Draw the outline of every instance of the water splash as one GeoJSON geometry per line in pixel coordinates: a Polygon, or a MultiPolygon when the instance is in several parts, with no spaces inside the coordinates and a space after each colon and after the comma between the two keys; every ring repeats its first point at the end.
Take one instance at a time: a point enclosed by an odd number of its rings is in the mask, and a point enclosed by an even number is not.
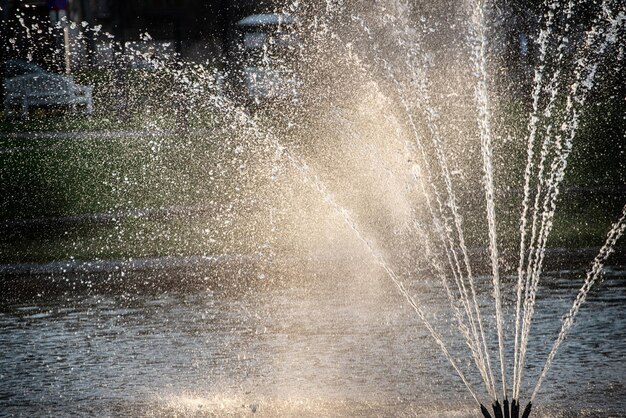
{"type": "MultiPolygon", "coordinates": [[[[539,185],[546,181],[547,190],[543,200],[540,229],[536,231],[536,219],[539,212],[539,199],[541,195],[541,189],[538,185],[535,206],[531,242],[531,252],[526,273],[526,284],[524,310],[518,359],[517,394],[519,396],[524,361],[534,310],[534,305],[544,257],[547,240],[553,225],[552,220],[556,211],[556,203],[559,192],[559,185],[563,181],[568,158],[571,152],[579,121],[579,110],[585,103],[588,94],[593,86],[599,60],[607,46],[616,41],[616,34],[624,18],[623,11],[615,19],[611,15],[606,2],[602,4],[602,17],[610,24],[601,43],[594,42],[598,29],[595,25],[586,34],[586,46],[596,45],[590,56],[585,59],[578,59],[575,71],[575,80],[570,89],[563,123],[560,129],[561,133],[556,136],[555,144],[556,154],[552,160],[549,178],[545,180],[540,170],[539,185]],[[562,135],[566,136],[565,144],[561,145],[562,135]],[[538,234],[536,245],[532,246],[536,233],[538,234]],[[597,60],[589,63],[588,58],[597,60]]],[[[548,149],[549,135],[544,141],[544,149],[548,149]]],[[[542,157],[541,168],[547,152],[542,149],[542,157]]]]}
{"type": "MultiPolygon", "coordinates": [[[[314,42],[322,44],[329,38],[343,45],[347,60],[361,72],[374,78],[382,72],[383,77],[393,88],[387,97],[396,97],[412,138],[411,145],[405,143],[404,152],[420,161],[411,166],[411,178],[422,192],[432,227],[437,236],[422,247],[445,291],[463,340],[467,346],[489,396],[498,398],[490,362],[490,351],[475,287],[475,278],[465,237],[463,218],[453,176],[453,165],[446,149],[447,136],[441,131],[441,115],[435,100],[436,93],[429,79],[431,56],[420,48],[422,39],[411,29],[410,8],[407,2],[399,2],[384,25],[396,39],[391,49],[405,55],[400,64],[385,56],[385,48],[376,43],[376,34],[363,19],[351,14],[352,21],[357,23],[371,45],[372,64],[368,63],[367,52],[358,52],[335,31],[330,18],[317,18],[312,26],[314,42]]],[[[532,109],[528,124],[527,156],[520,223],[520,239],[514,345],[513,397],[519,399],[524,363],[547,241],[551,231],[560,185],[563,180],[586,98],[593,87],[602,57],[608,46],[616,43],[623,28],[624,12],[613,12],[609,0],[601,4],[601,14],[587,34],[586,47],[576,63],[574,74],[575,82],[570,86],[563,115],[553,117],[563,85],[562,63],[569,43],[565,35],[556,48],[555,68],[551,76],[547,74],[549,47],[559,6],[558,2],[549,3],[549,11],[539,38],[539,65],[536,70],[532,95],[532,109]],[[540,129],[543,133],[538,162],[534,161],[540,129]],[[535,199],[531,208],[533,176],[537,184],[535,199]],[[547,103],[541,108],[542,94],[548,94],[547,103]],[[532,220],[527,219],[532,208],[532,220]]],[[[424,324],[477,403],[478,396],[445,342],[403,282],[404,278],[394,270],[380,248],[367,238],[350,211],[337,200],[315,170],[296,154],[297,149],[285,143],[271,126],[220,94],[215,74],[202,66],[185,66],[141,54],[141,58],[176,79],[172,97],[179,127],[189,134],[188,107],[197,112],[218,110],[225,123],[233,125],[224,131],[252,147],[266,146],[265,153],[273,154],[273,168],[283,157],[300,174],[301,182],[309,185],[344,222],[377,265],[384,271],[424,324]]],[[[475,85],[474,96],[478,111],[478,130],[487,216],[487,227],[503,397],[507,397],[505,347],[495,195],[495,178],[491,119],[492,115],[487,67],[486,3],[471,2],[470,16],[472,22],[470,40],[475,85]]],[[[604,261],[624,229],[623,216],[614,226],[588,278],[589,288],[595,282],[604,261]]],[[[558,349],[589,289],[576,301],[551,353],[531,399],[534,399],[558,349]]],[[[339,126],[348,130],[344,138],[357,140],[362,133],[352,127],[352,122],[335,113],[339,126]]],[[[568,34],[575,4],[571,0],[562,14],[566,17],[564,34],[568,34]]],[[[429,232],[412,218],[413,233],[427,240],[429,232]]],[[[346,9],[326,2],[327,13],[343,13],[346,9]]],[[[332,103],[322,103],[334,110],[332,103]]],[[[414,210],[410,216],[417,218],[414,210]]]]}
{"type": "MultiPolygon", "coordinates": [[[[503,330],[502,299],[500,289],[499,256],[497,238],[494,193],[494,174],[492,158],[491,121],[490,103],[487,85],[488,81],[486,55],[487,43],[484,12],[485,6],[480,0],[472,4],[473,50],[472,59],[476,76],[475,96],[478,106],[478,121],[480,133],[483,167],[489,242],[489,250],[492,270],[493,292],[495,303],[497,330],[501,373],[502,397],[507,398],[507,387],[503,330]]],[[[494,396],[495,401],[499,398],[494,396]]]]}
{"type": "Polygon", "coordinates": [[[578,294],[570,310],[563,319],[561,328],[557,338],[554,343],[540,374],[531,396],[530,400],[533,401],[540,389],[543,382],[546,377],[561,344],[564,340],[574,323],[574,320],[586,298],[590,290],[602,275],[604,265],[609,256],[614,252],[615,245],[621,237],[626,229],[626,205],[618,221],[614,223],[607,235],[606,241],[593,261],[591,269],[587,273],[585,281],[578,294]]]}
{"type": "MultiPolygon", "coordinates": [[[[444,181],[447,198],[445,202],[435,183],[433,173],[423,140],[420,135],[409,104],[404,96],[402,84],[395,76],[388,62],[380,59],[380,63],[386,75],[396,88],[396,93],[402,105],[417,147],[423,168],[416,173],[415,178],[420,185],[426,199],[428,210],[443,245],[469,325],[466,325],[457,314],[458,325],[464,335],[468,347],[489,393],[495,398],[495,391],[485,336],[480,317],[480,310],[476,297],[471,266],[463,232],[462,219],[458,211],[450,173],[437,126],[437,112],[430,103],[428,81],[420,66],[409,66],[408,71],[415,71],[415,79],[414,83],[417,87],[420,108],[425,114],[432,144],[436,154],[436,160],[444,181]],[[472,303],[466,288],[459,255],[456,249],[457,243],[451,234],[452,227],[456,231],[464,265],[472,294],[472,303]],[[438,214],[431,203],[429,189],[431,189],[437,204],[438,214]],[[445,207],[450,209],[453,220],[453,227],[449,223],[445,207]],[[471,340],[465,333],[469,326],[471,333],[471,340]],[[477,329],[480,328],[480,335],[477,329]]],[[[352,18],[357,21],[372,42],[372,33],[362,19],[352,18]]],[[[416,45],[405,40],[405,44],[413,45],[409,55],[414,60],[419,60],[416,45]]],[[[361,67],[363,61],[351,50],[352,56],[361,67]]],[[[401,42],[405,34],[398,34],[401,42]]],[[[444,283],[444,288],[449,292],[449,287],[444,283]]]]}

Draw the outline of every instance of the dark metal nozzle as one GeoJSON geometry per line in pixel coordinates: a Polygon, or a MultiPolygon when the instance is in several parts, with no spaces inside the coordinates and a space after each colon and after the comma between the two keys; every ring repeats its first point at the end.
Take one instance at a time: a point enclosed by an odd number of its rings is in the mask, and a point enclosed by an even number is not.
{"type": "MultiPolygon", "coordinates": [[[[495,418],[520,418],[520,405],[518,400],[514,399],[510,402],[510,406],[507,398],[505,398],[502,405],[500,404],[498,400],[495,400],[492,406],[495,418]]],[[[521,418],[529,418],[531,413],[532,407],[532,402],[529,402],[526,406],[522,413],[521,418]]],[[[485,418],[492,418],[491,414],[487,408],[484,405],[480,404],[480,408],[481,412],[485,418]]]]}
{"type": "Polygon", "coordinates": [[[501,405],[500,404],[498,400],[496,399],[492,405],[493,410],[494,412],[495,418],[504,418],[501,405]]]}
{"type": "Polygon", "coordinates": [[[508,398],[505,398],[503,402],[504,418],[510,418],[510,408],[508,398]]]}
{"type": "Polygon", "coordinates": [[[519,418],[519,404],[518,400],[514,399],[513,398],[511,405],[511,417],[509,418],[519,418]]]}
{"type": "Polygon", "coordinates": [[[484,405],[480,404],[480,408],[482,413],[484,417],[485,418],[492,418],[492,417],[488,410],[484,405]]]}
{"type": "Polygon", "coordinates": [[[532,407],[532,403],[530,401],[526,406],[522,415],[522,418],[529,418],[531,411],[532,407]]]}

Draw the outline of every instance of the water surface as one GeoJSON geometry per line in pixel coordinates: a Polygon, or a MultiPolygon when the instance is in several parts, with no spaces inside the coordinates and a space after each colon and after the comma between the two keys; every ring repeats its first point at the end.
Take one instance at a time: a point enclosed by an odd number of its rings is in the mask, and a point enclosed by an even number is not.
{"type": "MultiPolygon", "coordinates": [[[[76,414],[155,416],[171,415],[404,416],[476,416],[471,397],[410,309],[383,278],[373,289],[372,283],[312,275],[285,285],[257,285],[235,291],[209,286],[191,290],[170,289],[147,292],[78,290],[0,299],[0,415],[61,416],[76,414]]],[[[539,416],[621,416],[626,409],[626,283],[616,272],[592,293],[537,399],[539,416]]],[[[536,324],[530,340],[527,385],[532,384],[557,332],[561,316],[569,309],[583,276],[575,273],[545,278],[539,293],[536,324]]],[[[471,361],[461,352],[445,297],[425,279],[416,294],[463,365],[471,361]]],[[[492,302],[486,291],[481,293],[487,313],[492,302]]],[[[477,390],[481,391],[479,376],[470,375],[477,390]]],[[[508,316],[514,310],[507,305],[508,316]]]]}

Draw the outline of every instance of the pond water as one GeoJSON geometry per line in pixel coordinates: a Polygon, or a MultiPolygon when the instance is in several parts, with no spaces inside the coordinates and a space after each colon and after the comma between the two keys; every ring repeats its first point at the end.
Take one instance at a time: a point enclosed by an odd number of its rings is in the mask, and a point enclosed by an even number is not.
{"type": "MultiPolygon", "coordinates": [[[[0,309],[0,415],[43,416],[91,415],[106,416],[247,416],[384,416],[465,417],[478,416],[475,404],[413,312],[388,284],[335,279],[312,273],[310,277],[283,285],[275,283],[236,291],[214,287],[190,290],[169,289],[149,292],[67,291],[45,296],[1,297],[0,309]]],[[[626,408],[626,284],[620,272],[614,271],[589,297],[536,402],[536,416],[557,417],[599,416],[622,416],[626,408]]],[[[539,293],[535,326],[530,343],[526,385],[533,384],[555,337],[562,315],[569,309],[583,277],[580,272],[547,276],[539,293]]],[[[425,280],[417,293],[439,330],[449,339],[456,335],[447,319],[451,316],[446,298],[425,280]]],[[[481,389],[478,376],[470,376],[476,388],[481,389]]],[[[454,343],[450,344],[459,359],[462,355],[454,343]]],[[[485,292],[483,302],[490,303],[485,292]]]]}

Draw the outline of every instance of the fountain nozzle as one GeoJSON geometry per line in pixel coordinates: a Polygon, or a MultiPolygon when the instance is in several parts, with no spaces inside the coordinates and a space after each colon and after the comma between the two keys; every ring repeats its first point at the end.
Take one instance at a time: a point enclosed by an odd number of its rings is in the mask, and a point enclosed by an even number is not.
{"type": "Polygon", "coordinates": [[[480,408],[482,413],[484,417],[485,418],[492,418],[488,410],[484,405],[480,404],[480,408]]]}
{"type": "Polygon", "coordinates": [[[504,418],[502,407],[498,400],[496,399],[492,405],[492,407],[494,412],[495,418],[504,418]]]}
{"type": "MultiPolygon", "coordinates": [[[[498,400],[494,401],[492,407],[496,418],[520,418],[520,408],[519,401],[514,399],[511,402],[509,408],[509,402],[506,398],[501,406],[498,400]]],[[[529,402],[526,406],[522,413],[521,418],[529,418],[531,412],[532,406],[532,402],[529,402]]],[[[491,414],[487,408],[484,405],[480,404],[480,408],[481,412],[485,418],[492,418],[491,414]]]]}
{"type": "MultiPolygon", "coordinates": [[[[520,418],[520,405],[519,400],[517,400],[513,399],[511,403],[510,416],[510,418],[520,418]]],[[[524,418],[529,418],[531,412],[532,406],[532,402],[529,402],[524,409],[522,414],[521,417],[524,418]]]]}
{"type": "Polygon", "coordinates": [[[519,418],[519,402],[515,399],[513,399],[511,405],[511,418],[519,418]]]}

